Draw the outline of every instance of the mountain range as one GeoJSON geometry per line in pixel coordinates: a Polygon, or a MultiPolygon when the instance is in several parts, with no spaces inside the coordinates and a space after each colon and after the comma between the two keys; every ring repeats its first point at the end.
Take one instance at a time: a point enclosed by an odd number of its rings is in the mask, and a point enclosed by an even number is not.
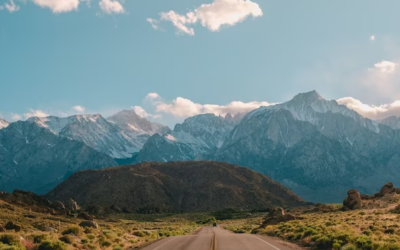
{"type": "MultiPolygon", "coordinates": [[[[82,115],[65,118],[52,117],[40,118],[31,118],[24,122],[10,123],[0,120],[3,127],[0,131],[0,146],[17,148],[23,146],[11,140],[3,142],[1,138],[11,138],[15,124],[28,128],[23,132],[34,137],[38,128],[62,141],[68,140],[94,150],[100,162],[98,167],[82,161],[79,166],[71,169],[87,169],[151,161],[164,162],[210,160],[240,165],[265,174],[280,182],[308,201],[331,202],[339,202],[349,188],[356,188],[365,193],[375,193],[384,183],[391,181],[399,186],[400,168],[400,119],[396,116],[375,122],[332,100],[326,100],[315,91],[297,94],[291,101],[257,109],[245,114],[228,115],[224,117],[211,114],[202,114],[187,118],[182,124],[177,124],[172,131],[167,127],[150,121],[137,115],[133,110],[122,111],[106,119],[99,115],[82,115]]],[[[9,152],[7,157],[0,157],[0,173],[6,173],[10,176],[19,177],[10,174],[18,168],[12,164],[19,151],[15,150],[9,152]],[[7,169],[2,162],[8,162],[7,169]]],[[[32,168],[51,163],[39,158],[30,161],[32,168]]],[[[45,140],[36,150],[55,154],[59,154],[41,145],[47,145],[45,140]]],[[[47,179],[48,183],[65,179],[73,170],[67,174],[47,179]]],[[[19,185],[9,181],[8,189],[19,185]]],[[[66,157],[60,165],[68,165],[66,157]]],[[[58,165],[52,162],[54,169],[58,165]]],[[[51,189],[41,189],[46,192],[51,189]]]]}

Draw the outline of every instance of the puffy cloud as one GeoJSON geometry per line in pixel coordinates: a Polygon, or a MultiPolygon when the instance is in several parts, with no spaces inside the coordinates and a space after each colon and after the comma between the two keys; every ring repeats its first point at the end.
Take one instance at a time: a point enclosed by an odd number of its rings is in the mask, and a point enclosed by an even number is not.
{"type": "Polygon", "coordinates": [[[31,117],[45,117],[49,116],[49,114],[41,110],[38,110],[30,109],[30,112],[26,113],[23,114],[24,118],[27,119],[31,117]]]}
{"type": "Polygon", "coordinates": [[[99,2],[99,5],[103,12],[104,12],[108,14],[114,14],[112,13],[119,14],[124,13],[125,11],[123,7],[120,2],[116,1],[108,0],[102,0],[103,1],[99,2]]]}
{"type": "Polygon", "coordinates": [[[84,113],[85,112],[85,108],[81,106],[77,105],[79,106],[74,106],[72,109],[78,113],[84,113]]]}
{"type": "Polygon", "coordinates": [[[151,93],[146,96],[145,100],[150,101],[154,108],[156,113],[166,113],[178,118],[185,118],[196,115],[201,114],[208,113],[212,113],[216,115],[220,115],[224,116],[229,113],[231,114],[246,113],[258,108],[261,106],[268,106],[272,103],[264,102],[248,102],[234,101],[225,105],[208,104],[204,104],[196,103],[186,98],[178,97],[170,102],[166,102],[162,100],[160,96],[156,93],[151,93]]]}
{"type": "Polygon", "coordinates": [[[48,8],[50,9],[55,13],[69,12],[70,11],[77,10],[79,5],[79,0],[32,0],[34,3],[42,7],[43,8],[48,8]]]}
{"type": "Polygon", "coordinates": [[[392,103],[379,105],[379,106],[365,104],[361,102],[361,101],[351,97],[346,97],[337,100],[338,104],[344,105],[360,114],[365,117],[371,119],[375,120],[379,120],[392,116],[400,116],[400,100],[398,100],[392,103]]]}
{"type": "MultiPolygon", "coordinates": [[[[264,14],[258,4],[248,0],[216,0],[210,4],[204,4],[194,10],[183,15],[178,14],[174,11],[164,12],[160,13],[161,20],[172,22],[179,32],[191,35],[195,35],[194,29],[188,26],[200,22],[202,26],[203,26],[214,32],[219,31],[222,26],[232,26],[246,19],[248,16],[259,17],[264,14]]],[[[154,29],[154,20],[151,23],[154,29]]]]}
{"type": "Polygon", "coordinates": [[[399,64],[389,61],[381,61],[381,62],[374,64],[375,68],[379,70],[382,73],[393,73],[398,65],[399,64]]]}
{"type": "Polygon", "coordinates": [[[4,6],[0,6],[0,10],[4,9],[4,8],[8,10],[8,11],[12,13],[13,12],[15,12],[19,10],[20,8],[19,6],[15,4],[14,0],[10,0],[10,3],[5,3],[4,6]]]}

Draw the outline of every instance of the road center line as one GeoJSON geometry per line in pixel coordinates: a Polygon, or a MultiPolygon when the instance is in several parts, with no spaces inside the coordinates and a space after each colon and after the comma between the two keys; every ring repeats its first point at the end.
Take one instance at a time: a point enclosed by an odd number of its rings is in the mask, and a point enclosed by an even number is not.
{"type": "Polygon", "coordinates": [[[179,237],[176,237],[168,241],[153,249],[154,250],[155,250],[168,243],[178,238],[179,237]]]}
{"type": "Polygon", "coordinates": [[[280,249],[269,243],[268,242],[261,239],[255,236],[251,236],[255,238],[256,238],[265,243],[269,245],[277,250],[281,250],[280,249]]]}

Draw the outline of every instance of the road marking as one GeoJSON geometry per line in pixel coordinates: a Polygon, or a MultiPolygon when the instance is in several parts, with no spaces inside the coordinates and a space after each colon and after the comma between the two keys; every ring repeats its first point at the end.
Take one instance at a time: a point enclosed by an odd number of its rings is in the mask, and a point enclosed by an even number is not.
{"type": "Polygon", "coordinates": [[[281,250],[280,249],[269,243],[268,242],[261,239],[255,236],[253,236],[253,237],[258,239],[263,242],[269,245],[277,250],[281,250]]]}
{"type": "Polygon", "coordinates": [[[168,241],[153,249],[154,250],[155,250],[168,243],[178,238],[179,237],[176,237],[168,241]]]}

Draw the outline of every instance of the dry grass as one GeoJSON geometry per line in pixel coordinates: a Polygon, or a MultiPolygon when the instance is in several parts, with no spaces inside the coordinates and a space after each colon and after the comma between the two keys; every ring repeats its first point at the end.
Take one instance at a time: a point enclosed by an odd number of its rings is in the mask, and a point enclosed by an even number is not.
{"type": "Polygon", "coordinates": [[[252,221],[246,220],[226,222],[225,228],[237,233],[255,233],[278,237],[287,241],[294,242],[302,246],[317,249],[340,249],[391,250],[400,250],[400,215],[389,212],[390,205],[386,209],[369,209],[343,212],[339,211],[324,213],[317,212],[311,213],[305,213],[300,216],[304,219],[281,223],[277,225],[272,225],[262,228],[252,229],[251,225],[256,223],[261,224],[262,218],[256,218],[252,221]]]}
{"type": "Polygon", "coordinates": [[[99,225],[99,229],[89,228],[84,228],[77,226],[82,220],[74,217],[60,216],[31,212],[17,206],[11,205],[0,200],[0,224],[4,226],[7,222],[11,221],[22,228],[21,232],[8,231],[5,233],[0,233],[0,249],[34,249],[43,250],[86,249],[90,250],[99,249],[127,249],[134,248],[161,238],[177,235],[183,235],[190,234],[196,230],[201,226],[196,221],[206,221],[208,214],[158,215],[143,215],[123,214],[115,215],[102,219],[94,219],[99,225]]]}

